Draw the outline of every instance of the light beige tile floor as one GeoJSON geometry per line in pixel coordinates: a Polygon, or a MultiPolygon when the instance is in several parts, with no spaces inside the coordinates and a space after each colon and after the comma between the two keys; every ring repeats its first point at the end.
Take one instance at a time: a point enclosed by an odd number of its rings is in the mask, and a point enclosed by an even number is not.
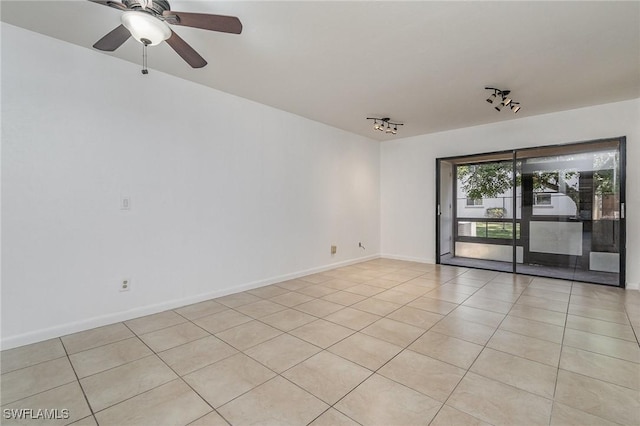
{"type": "Polygon", "coordinates": [[[385,259],[377,259],[263,287],[2,352],[0,358],[2,424],[149,425],[415,425],[640,425],[640,292],[574,282],[385,259]],[[56,408],[67,415],[50,421],[5,418],[5,412],[56,408]]]}

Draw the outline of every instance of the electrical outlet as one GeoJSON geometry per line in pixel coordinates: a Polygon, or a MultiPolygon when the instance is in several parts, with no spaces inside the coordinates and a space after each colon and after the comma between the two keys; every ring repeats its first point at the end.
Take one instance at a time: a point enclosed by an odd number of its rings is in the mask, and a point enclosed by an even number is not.
{"type": "Polygon", "coordinates": [[[122,279],[120,283],[120,292],[129,291],[131,287],[131,280],[129,279],[122,279]]]}
{"type": "Polygon", "coordinates": [[[337,250],[337,246],[333,245],[331,247],[331,253],[332,255],[336,254],[337,250]]]}

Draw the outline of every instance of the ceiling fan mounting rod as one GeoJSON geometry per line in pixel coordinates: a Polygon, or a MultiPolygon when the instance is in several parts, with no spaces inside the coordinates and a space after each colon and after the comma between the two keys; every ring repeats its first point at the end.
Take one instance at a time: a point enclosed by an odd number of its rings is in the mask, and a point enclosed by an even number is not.
{"type": "Polygon", "coordinates": [[[150,43],[147,39],[143,39],[143,49],[142,68],[141,72],[144,76],[148,74],[147,57],[147,48],[150,43]]]}

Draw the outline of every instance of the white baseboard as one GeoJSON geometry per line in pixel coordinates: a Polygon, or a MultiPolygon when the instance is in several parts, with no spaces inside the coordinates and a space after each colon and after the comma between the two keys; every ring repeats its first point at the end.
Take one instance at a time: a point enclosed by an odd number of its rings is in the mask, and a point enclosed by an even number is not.
{"type": "Polygon", "coordinates": [[[4,350],[63,336],[74,333],[161,312],[243,291],[252,289],[340,267],[380,258],[379,253],[354,259],[343,261],[256,281],[251,282],[228,288],[179,299],[172,300],[157,304],[144,306],[125,311],[121,311],[73,322],[67,323],[8,337],[3,336],[0,342],[0,347],[4,350]]]}
{"type": "Polygon", "coordinates": [[[407,256],[399,255],[385,254],[381,254],[380,257],[395,260],[399,260],[431,264],[435,264],[435,259],[431,258],[426,258],[407,256]]]}
{"type": "MultiPolygon", "coordinates": [[[[172,300],[157,304],[144,306],[130,310],[117,312],[68,323],[9,337],[2,337],[0,344],[2,350],[9,349],[103,326],[161,312],[243,291],[249,290],[304,276],[375,259],[382,258],[431,264],[435,264],[435,260],[431,259],[407,256],[386,254],[375,254],[359,258],[343,261],[292,273],[255,281],[232,287],[179,299],[172,300]]],[[[626,290],[640,290],[640,283],[626,283],[626,290]]]]}

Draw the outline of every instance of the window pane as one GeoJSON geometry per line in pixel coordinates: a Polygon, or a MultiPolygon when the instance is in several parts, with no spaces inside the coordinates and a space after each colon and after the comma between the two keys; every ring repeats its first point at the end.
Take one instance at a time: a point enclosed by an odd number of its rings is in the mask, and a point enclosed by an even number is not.
{"type": "Polygon", "coordinates": [[[551,194],[541,193],[539,193],[535,195],[534,204],[537,205],[542,205],[549,206],[552,204],[551,201],[551,194]]]}
{"type": "Polygon", "coordinates": [[[469,237],[476,237],[480,236],[483,237],[485,232],[484,228],[481,225],[480,230],[478,227],[479,223],[475,222],[467,221],[457,221],[458,229],[458,236],[469,237]],[[478,233],[479,229],[481,232],[479,235],[478,233]]]}

